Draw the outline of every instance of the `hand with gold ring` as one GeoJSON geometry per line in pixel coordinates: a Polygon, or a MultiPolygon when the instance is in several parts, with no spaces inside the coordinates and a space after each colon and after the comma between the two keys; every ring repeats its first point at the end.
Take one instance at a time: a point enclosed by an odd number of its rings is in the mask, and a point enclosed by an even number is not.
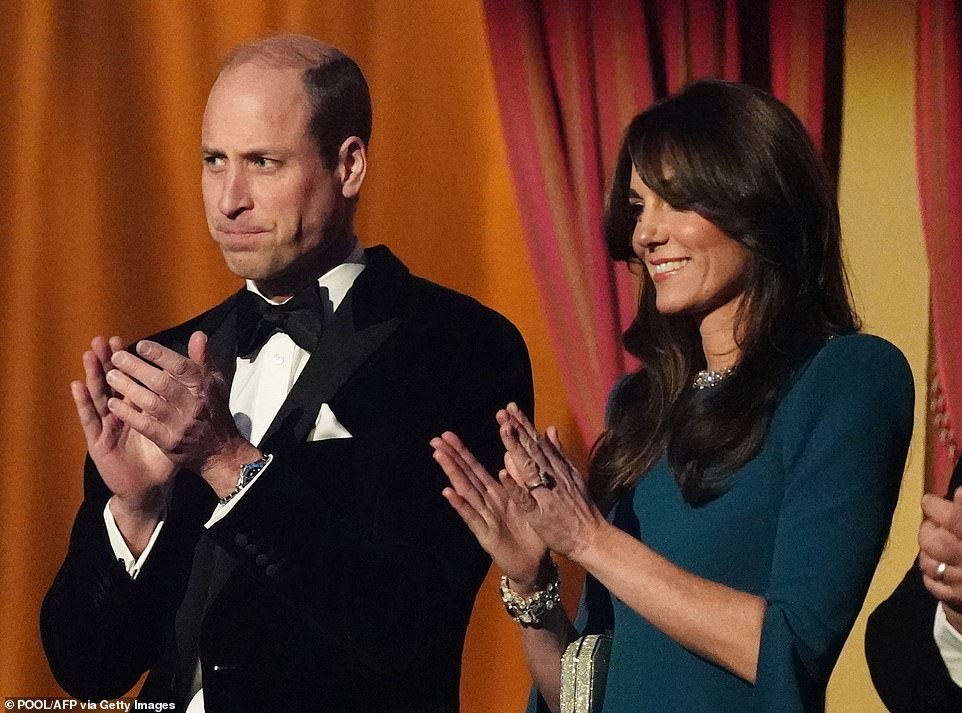
{"type": "Polygon", "coordinates": [[[539,433],[524,413],[513,403],[506,408],[498,413],[497,418],[501,428],[501,437],[507,451],[505,461],[507,471],[520,488],[509,492],[528,523],[550,549],[572,559],[591,542],[600,528],[608,524],[588,494],[583,477],[565,453],[555,427],[549,427],[544,435],[539,433]]]}
{"type": "Polygon", "coordinates": [[[962,633],[962,486],[955,491],[952,500],[929,494],[923,496],[922,507],[924,518],[919,530],[918,540],[920,545],[919,564],[926,589],[941,602],[947,621],[962,633]]]}

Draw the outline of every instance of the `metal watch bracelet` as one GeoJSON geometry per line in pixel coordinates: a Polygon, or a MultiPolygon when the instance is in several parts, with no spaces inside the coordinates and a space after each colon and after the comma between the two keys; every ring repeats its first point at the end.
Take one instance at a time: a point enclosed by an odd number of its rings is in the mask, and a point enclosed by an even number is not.
{"type": "Polygon", "coordinates": [[[261,458],[249,463],[241,465],[239,469],[238,481],[232,491],[217,501],[221,505],[225,505],[248,485],[254,478],[259,473],[271,462],[274,454],[264,454],[261,458]]]}

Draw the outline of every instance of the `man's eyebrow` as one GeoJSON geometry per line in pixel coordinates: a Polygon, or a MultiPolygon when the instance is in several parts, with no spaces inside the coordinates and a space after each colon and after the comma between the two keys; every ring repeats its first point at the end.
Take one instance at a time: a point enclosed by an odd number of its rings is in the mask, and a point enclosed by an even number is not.
{"type": "Polygon", "coordinates": [[[245,159],[268,156],[282,157],[288,154],[290,150],[279,146],[262,146],[248,149],[240,153],[241,157],[245,159]]]}
{"type": "MultiPolygon", "coordinates": [[[[266,146],[253,147],[240,152],[240,157],[246,160],[253,158],[270,156],[282,158],[290,154],[290,149],[280,146],[276,146],[264,145],[266,146]]],[[[210,155],[223,156],[227,153],[220,149],[206,145],[201,145],[201,151],[202,155],[210,155]]]]}

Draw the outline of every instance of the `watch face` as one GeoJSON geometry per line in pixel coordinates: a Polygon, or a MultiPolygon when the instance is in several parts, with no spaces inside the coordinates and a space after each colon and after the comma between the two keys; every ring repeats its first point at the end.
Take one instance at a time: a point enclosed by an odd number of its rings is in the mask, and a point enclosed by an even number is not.
{"type": "Polygon", "coordinates": [[[242,466],[239,478],[239,485],[243,486],[250,482],[267,464],[270,460],[270,456],[265,456],[257,460],[242,466]]]}
{"type": "Polygon", "coordinates": [[[225,505],[253,480],[253,478],[271,462],[273,454],[267,454],[257,460],[243,465],[241,465],[237,483],[233,490],[218,501],[221,505],[225,505]]]}

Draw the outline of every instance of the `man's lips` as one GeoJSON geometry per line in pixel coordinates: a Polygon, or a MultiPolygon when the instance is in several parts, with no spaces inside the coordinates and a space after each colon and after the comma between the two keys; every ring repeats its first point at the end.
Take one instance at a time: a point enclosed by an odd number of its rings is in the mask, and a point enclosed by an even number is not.
{"type": "Polygon", "coordinates": [[[257,245],[258,242],[257,237],[267,232],[266,230],[255,228],[248,228],[240,229],[233,227],[228,229],[215,228],[215,238],[222,247],[231,250],[239,250],[250,249],[257,245]]]}
{"type": "Polygon", "coordinates": [[[256,228],[244,228],[246,229],[231,228],[227,229],[223,228],[215,227],[215,231],[221,234],[233,236],[235,235],[239,236],[252,235],[266,232],[266,229],[256,228]]]}

